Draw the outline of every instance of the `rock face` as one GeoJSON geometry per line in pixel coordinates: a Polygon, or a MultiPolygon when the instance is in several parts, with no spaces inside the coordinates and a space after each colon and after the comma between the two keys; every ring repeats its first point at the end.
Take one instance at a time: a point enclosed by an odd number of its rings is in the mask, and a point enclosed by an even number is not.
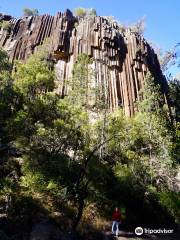
{"type": "Polygon", "coordinates": [[[69,10],[64,13],[59,13],[55,16],[46,15],[33,17],[25,17],[17,20],[7,16],[0,15],[0,20],[11,21],[11,29],[5,30],[1,28],[0,33],[0,47],[2,47],[8,52],[11,59],[15,59],[24,60],[37,49],[37,46],[41,45],[47,38],[51,39],[52,54],[56,60],[56,68],[58,79],[58,86],[57,90],[60,95],[68,94],[67,81],[71,76],[73,65],[76,60],[78,55],[82,53],[88,54],[93,60],[93,66],[95,74],[95,83],[108,100],[110,111],[119,107],[123,108],[126,115],[131,116],[137,111],[135,102],[140,98],[139,92],[143,87],[146,74],[149,70],[155,78],[157,82],[161,85],[162,91],[166,100],[167,92],[167,83],[165,78],[163,77],[157,57],[153,50],[144,38],[128,29],[122,31],[117,23],[108,20],[107,18],[91,16],[80,19],[75,18],[69,10]]]}

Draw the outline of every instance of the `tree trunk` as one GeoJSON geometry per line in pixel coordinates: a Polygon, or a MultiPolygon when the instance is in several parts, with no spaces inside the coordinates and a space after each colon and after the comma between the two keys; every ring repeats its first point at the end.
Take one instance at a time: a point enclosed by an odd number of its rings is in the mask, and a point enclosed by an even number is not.
{"type": "Polygon", "coordinates": [[[74,221],[73,226],[73,230],[77,230],[76,229],[81,219],[83,213],[84,205],[84,199],[80,198],[82,199],[79,199],[78,204],[78,210],[76,218],[74,221]]]}

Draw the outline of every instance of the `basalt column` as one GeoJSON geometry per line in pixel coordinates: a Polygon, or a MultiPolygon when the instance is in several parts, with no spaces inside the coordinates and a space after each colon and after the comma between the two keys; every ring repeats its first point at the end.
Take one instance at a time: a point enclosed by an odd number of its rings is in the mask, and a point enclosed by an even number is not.
{"type": "Polygon", "coordinates": [[[24,17],[20,19],[15,19],[10,16],[0,14],[0,21],[6,21],[10,22],[11,27],[7,29],[0,28],[0,46],[7,51],[12,61],[16,59],[24,62],[30,55],[36,51],[38,46],[42,44],[46,39],[50,39],[52,55],[55,60],[55,67],[57,75],[57,91],[59,95],[63,95],[68,94],[68,82],[67,80],[71,78],[73,66],[77,59],[77,56],[84,53],[90,56],[93,60],[92,66],[95,73],[95,82],[100,90],[108,100],[109,109],[112,110],[122,107],[126,115],[131,116],[137,111],[135,102],[140,98],[139,93],[143,86],[147,72],[150,71],[160,85],[166,98],[167,85],[166,81],[162,74],[157,57],[153,50],[144,38],[137,34],[127,29],[122,32],[117,23],[110,21],[104,17],[93,16],[85,17],[80,19],[73,16],[71,12],[68,10],[64,13],[59,12],[56,16],[45,15],[33,17],[24,17]]]}

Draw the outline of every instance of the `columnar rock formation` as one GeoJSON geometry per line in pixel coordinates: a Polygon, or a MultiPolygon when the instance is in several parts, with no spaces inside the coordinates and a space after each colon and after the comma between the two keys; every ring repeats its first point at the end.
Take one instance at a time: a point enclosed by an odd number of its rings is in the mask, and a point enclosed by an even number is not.
{"type": "Polygon", "coordinates": [[[11,21],[11,28],[5,30],[1,27],[0,34],[0,46],[4,48],[9,54],[10,58],[13,60],[17,59],[24,60],[32,53],[49,37],[53,56],[56,60],[56,68],[58,79],[58,86],[57,90],[60,95],[67,94],[67,80],[71,77],[73,65],[79,54],[84,53],[88,54],[93,60],[93,66],[95,74],[95,80],[101,92],[106,95],[109,102],[109,108],[112,110],[122,106],[127,116],[131,116],[136,110],[136,102],[140,97],[139,91],[143,86],[146,74],[149,70],[159,84],[162,86],[162,91],[166,97],[167,84],[165,79],[162,74],[157,57],[153,50],[144,38],[129,29],[122,31],[116,22],[109,21],[106,17],[91,16],[80,19],[75,18],[69,10],[64,13],[59,13],[55,16],[46,15],[31,17],[24,17],[18,20],[14,19],[9,16],[0,15],[0,20],[11,21]]]}

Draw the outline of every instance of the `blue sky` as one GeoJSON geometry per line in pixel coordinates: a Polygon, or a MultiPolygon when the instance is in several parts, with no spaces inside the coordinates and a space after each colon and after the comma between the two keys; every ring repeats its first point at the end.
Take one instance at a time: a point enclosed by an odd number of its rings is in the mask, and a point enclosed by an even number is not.
{"type": "Polygon", "coordinates": [[[178,42],[180,42],[180,0],[0,0],[0,12],[8,13],[16,17],[21,16],[22,14],[22,10],[24,7],[33,8],[37,8],[41,14],[45,13],[54,14],[58,11],[64,11],[67,7],[71,10],[77,7],[94,8],[97,10],[98,15],[114,16],[118,20],[123,23],[128,24],[135,22],[139,19],[144,16],[146,17],[146,29],[145,36],[148,40],[153,42],[163,49],[167,50],[171,48],[178,42]]]}

